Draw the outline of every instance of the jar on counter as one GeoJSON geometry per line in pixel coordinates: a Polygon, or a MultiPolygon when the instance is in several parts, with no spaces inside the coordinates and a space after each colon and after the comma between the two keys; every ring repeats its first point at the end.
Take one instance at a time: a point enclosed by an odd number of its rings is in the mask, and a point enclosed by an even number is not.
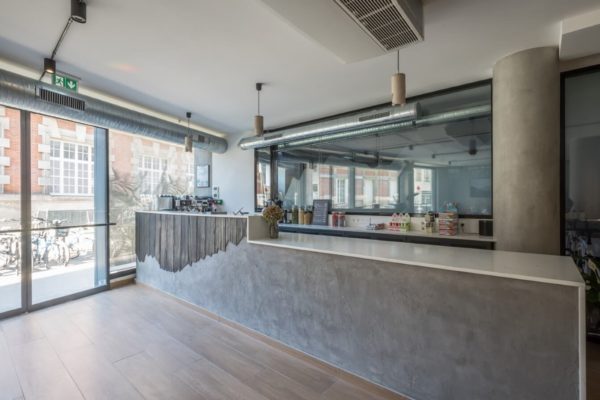
{"type": "Polygon", "coordinates": [[[304,214],[304,224],[307,225],[311,225],[312,223],[312,212],[310,211],[306,211],[304,214]]]}
{"type": "Polygon", "coordinates": [[[298,211],[298,223],[300,224],[304,224],[304,216],[305,212],[303,208],[300,208],[298,211]]]}
{"type": "Polygon", "coordinates": [[[337,222],[337,226],[340,227],[345,227],[346,225],[345,216],[346,218],[345,212],[339,212],[338,215],[337,222]]]}
{"type": "Polygon", "coordinates": [[[338,212],[332,212],[332,227],[336,227],[337,226],[338,216],[338,212]]]}

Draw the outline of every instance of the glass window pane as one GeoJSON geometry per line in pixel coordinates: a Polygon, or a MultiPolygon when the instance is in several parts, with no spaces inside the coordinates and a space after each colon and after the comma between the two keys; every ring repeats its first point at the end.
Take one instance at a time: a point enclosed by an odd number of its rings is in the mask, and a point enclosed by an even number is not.
{"type": "Polygon", "coordinates": [[[267,200],[271,199],[271,165],[270,167],[271,158],[269,149],[260,149],[256,151],[256,157],[257,161],[256,168],[256,189],[255,187],[256,195],[256,204],[258,209],[261,209],[266,206],[267,200]]]}
{"type": "Polygon", "coordinates": [[[21,194],[20,119],[20,111],[0,106],[0,313],[15,310],[21,307],[21,254],[21,194]]]}
{"type": "Polygon", "coordinates": [[[564,195],[565,217],[565,233],[564,242],[566,254],[572,256],[587,284],[586,296],[587,332],[593,335],[600,335],[600,277],[598,271],[600,267],[600,109],[600,70],[596,69],[565,77],[564,88],[564,115],[565,133],[564,164],[565,191],[564,195]]]}
{"type": "Polygon", "coordinates": [[[135,267],[135,211],[140,210],[156,209],[157,195],[164,194],[180,195],[193,194],[194,156],[185,152],[184,146],[152,139],[143,136],[115,130],[111,130],[109,144],[110,163],[109,168],[110,204],[110,218],[116,225],[110,228],[111,251],[110,256],[111,272],[127,269],[135,267]]]}
{"type": "Polygon", "coordinates": [[[333,181],[332,190],[333,190],[332,197],[332,207],[336,209],[345,209],[349,208],[349,167],[334,166],[332,169],[332,177],[333,181]]]}
{"type": "Polygon", "coordinates": [[[32,232],[32,294],[33,304],[106,285],[106,227],[70,227],[106,222],[106,192],[99,183],[100,192],[96,193],[90,187],[94,178],[93,170],[98,172],[98,182],[106,182],[106,156],[97,155],[98,165],[90,161],[90,152],[105,152],[106,135],[90,126],[85,126],[68,121],[31,113],[31,167],[32,171],[31,192],[32,227],[42,229],[32,232]],[[82,126],[86,129],[83,136],[80,130],[82,126]],[[50,147],[49,153],[43,150],[50,147]]]}
{"type": "Polygon", "coordinates": [[[455,203],[462,215],[492,215],[492,193],[491,114],[472,114],[482,105],[491,105],[491,85],[487,83],[478,86],[425,97],[419,99],[423,116],[437,116],[436,123],[421,123],[417,127],[411,126],[380,131],[377,135],[354,137],[328,141],[322,140],[317,144],[294,146],[293,142],[281,147],[276,151],[277,165],[277,188],[284,200],[284,207],[312,205],[313,199],[332,199],[332,208],[390,214],[396,212],[423,213],[429,211],[442,212],[449,203],[455,203]],[[447,111],[461,111],[461,117],[447,111]]]}

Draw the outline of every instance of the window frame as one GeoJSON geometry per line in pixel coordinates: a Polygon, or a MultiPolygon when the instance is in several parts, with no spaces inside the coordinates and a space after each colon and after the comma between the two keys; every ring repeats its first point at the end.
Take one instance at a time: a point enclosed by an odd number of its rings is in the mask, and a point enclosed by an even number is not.
{"type": "Polygon", "coordinates": [[[566,182],[566,159],[565,155],[566,147],[566,136],[565,89],[566,80],[569,78],[600,72],[600,64],[597,64],[576,69],[561,72],[560,75],[560,188],[560,199],[559,203],[560,211],[560,224],[559,231],[560,255],[566,255],[566,245],[565,240],[567,227],[566,226],[566,194],[567,189],[566,182]]]}
{"type": "Polygon", "coordinates": [[[94,151],[93,145],[88,144],[62,140],[52,139],[50,143],[51,149],[49,158],[51,171],[51,181],[49,194],[53,196],[81,196],[92,197],[94,194],[94,179],[93,175],[94,169],[94,161],[92,155],[94,151]],[[68,186],[73,186],[73,191],[66,191],[65,188],[66,187],[65,178],[72,178],[65,176],[65,163],[73,163],[74,167],[73,172],[73,184],[68,186]],[[79,173],[83,165],[87,166],[86,181],[87,190],[85,194],[79,192],[79,182],[80,178],[79,173]],[[65,158],[65,145],[74,146],[73,153],[73,158],[65,158]],[[58,163],[58,191],[55,191],[55,163],[58,163]],[[85,149],[87,152],[87,160],[79,160],[80,149],[85,149]],[[55,143],[59,145],[58,152],[58,156],[53,155],[55,143]]]}
{"type": "MultiPolygon", "coordinates": [[[[140,193],[141,195],[150,196],[158,195],[158,193],[154,193],[152,190],[148,191],[147,188],[155,189],[159,187],[168,168],[168,160],[154,155],[143,154],[139,157],[138,162],[137,171],[139,175],[144,177],[140,193]],[[150,162],[150,167],[146,167],[145,163],[148,159],[150,162]],[[153,168],[155,160],[158,168],[153,168]]],[[[186,179],[188,174],[186,170],[186,179]]]]}

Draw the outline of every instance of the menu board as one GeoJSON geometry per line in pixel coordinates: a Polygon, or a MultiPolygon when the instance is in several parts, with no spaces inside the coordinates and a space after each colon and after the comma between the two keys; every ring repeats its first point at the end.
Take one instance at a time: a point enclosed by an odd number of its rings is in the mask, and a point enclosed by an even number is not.
{"type": "Polygon", "coordinates": [[[329,211],[331,207],[331,200],[313,200],[313,210],[312,225],[321,225],[328,226],[328,217],[329,211]]]}

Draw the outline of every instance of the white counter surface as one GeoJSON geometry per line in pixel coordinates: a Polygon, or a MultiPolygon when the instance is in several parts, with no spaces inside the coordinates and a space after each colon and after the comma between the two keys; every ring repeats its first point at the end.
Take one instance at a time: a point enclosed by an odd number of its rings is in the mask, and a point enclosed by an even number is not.
{"type": "Polygon", "coordinates": [[[485,275],[580,287],[584,287],[584,283],[573,260],[569,257],[501,251],[473,249],[432,245],[384,241],[377,240],[281,232],[279,239],[254,239],[249,235],[249,243],[260,245],[292,249],[396,263],[485,275]]]}
{"type": "Polygon", "coordinates": [[[442,235],[435,233],[430,234],[422,231],[415,231],[415,230],[407,232],[395,231],[387,229],[379,230],[369,230],[364,227],[337,227],[317,225],[287,224],[282,224],[281,227],[286,227],[304,229],[311,229],[326,232],[330,231],[335,232],[349,232],[372,233],[394,236],[406,236],[453,240],[464,240],[484,242],[495,242],[495,237],[483,236],[476,234],[468,234],[464,233],[452,236],[442,235]]]}
{"type": "Polygon", "coordinates": [[[164,214],[175,215],[190,215],[194,216],[215,217],[238,218],[247,218],[249,215],[235,215],[231,213],[223,214],[215,214],[195,212],[183,211],[177,211],[155,210],[144,210],[140,211],[135,212],[144,213],[164,214]]]}

